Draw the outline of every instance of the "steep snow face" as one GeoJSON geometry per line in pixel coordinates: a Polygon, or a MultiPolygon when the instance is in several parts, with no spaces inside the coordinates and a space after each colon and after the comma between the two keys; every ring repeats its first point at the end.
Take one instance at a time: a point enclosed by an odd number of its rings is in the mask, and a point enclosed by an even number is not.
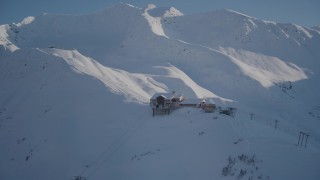
{"type": "Polygon", "coordinates": [[[15,44],[14,45],[10,37],[11,35],[12,37],[12,33],[9,32],[11,31],[15,31],[12,29],[12,25],[0,25],[0,46],[3,47],[3,50],[2,49],[2,48],[0,49],[0,54],[4,52],[1,51],[4,51],[8,50],[8,51],[12,52],[19,49],[15,44]]]}
{"type": "Polygon", "coordinates": [[[159,92],[167,92],[168,90],[166,85],[155,81],[151,76],[142,74],[132,73],[127,72],[122,70],[110,68],[104,66],[98,62],[88,57],[84,56],[75,50],[70,51],[70,50],[47,49],[43,51],[62,58],[78,72],[83,73],[96,78],[101,81],[113,92],[119,94],[124,95],[129,102],[148,103],[150,98],[154,93],[159,92]]]}
{"type": "Polygon", "coordinates": [[[17,24],[4,25],[0,25],[0,45],[2,48],[0,47],[0,54],[3,53],[1,49],[2,49],[3,47],[4,51],[8,51],[12,52],[19,49],[18,44],[17,46],[18,35],[20,32],[20,27],[27,25],[33,22],[35,18],[31,16],[30,17],[26,17],[23,21],[17,24]]]}
{"type": "Polygon", "coordinates": [[[194,92],[197,98],[217,98],[224,101],[232,101],[220,97],[216,95],[210,91],[200,86],[189,77],[189,76],[179,69],[171,65],[172,66],[166,67],[158,67],[156,68],[161,68],[167,70],[168,72],[168,76],[175,78],[180,79],[184,82],[186,86],[190,87],[194,92]]]}
{"type": "Polygon", "coordinates": [[[176,39],[180,39],[187,42],[205,45],[207,46],[214,47],[213,45],[219,44],[220,46],[225,44],[229,44],[234,35],[238,34],[238,31],[244,31],[244,34],[249,32],[251,28],[256,28],[251,22],[246,22],[248,18],[245,16],[240,15],[227,10],[222,10],[204,14],[200,14],[181,16],[179,17],[167,18],[165,22],[163,23],[165,31],[168,35],[168,36],[176,39]]]}
{"type": "Polygon", "coordinates": [[[145,10],[143,15],[146,19],[147,20],[152,31],[154,33],[160,36],[162,36],[168,38],[164,32],[163,28],[162,27],[161,21],[161,17],[154,17],[149,14],[149,10],[155,9],[157,7],[153,4],[149,4],[147,8],[145,10]]]}
{"type": "Polygon", "coordinates": [[[180,93],[182,93],[190,98],[214,98],[224,102],[231,101],[218,96],[194,82],[190,77],[178,68],[173,66],[165,67],[153,67],[156,68],[161,68],[167,71],[165,74],[146,74],[130,73],[126,71],[107,67],[92,59],[84,56],[75,50],[44,49],[41,49],[40,51],[59,57],[65,60],[76,72],[85,74],[94,77],[102,82],[114,93],[123,95],[128,102],[149,103],[150,98],[154,93],[169,92],[173,87],[168,83],[169,89],[163,82],[171,81],[174,85],[180,82],[184,82],[178,87],[180,93]],[[154,79],[158,79],[160,82],[159,82],[154,79]],[[187,89],[181,91],[180,89],[187,89]]]}
{"type": "Polygon", "coordinates": [[[243,73],[252,78],[256,80],[263,86],[267,88],[274,86],[274,83],[289,81],[293,82],[306,79],[308,78],[303,69],[294,64],[285,62],[275,57],[266,56],[261,54],[240,50],[236,50],[232,48],[220,48],[221,51],[229,55],[234,63],[239,66],[243,73]]]}
{"type": "Polygon", "coordinates": [[[313,32],[301,26],[293,24],[284,24],[268,21],[261,20],[230,10],[221,10],[208,13],[171,18],[174,23],[164,23],[165,30],[169,36],[173,35],[178,39],[189,41],[193,43],[199,43],[213,47],[217,45],[224,46],[240,46],[243,48],[252,48],[250,44],[258,45],[260,40],[264,40],[267,42],[288,41],[296,40],[295,43],[306,44],[313,36],[313,32]],[[197,28],[192,27],[195,23],[197,28]],[[209,40],[205,38],[210,37],[209,40]],[[277,40],[275,41],[269,41],[271,40],[277,40]],[[174,32],[179,32],[175,34],[174,32]]]}
{"type": "Polygon", "coordinates": [[[153,4],[149,4],[145,11],[143,15],[146,19],[147,20],[149,25],[151,28],[152,32],[160,36],[162,36],[168,38],[169,38],[165,33],[165,32],[162,26],[162,20],[168,18],[176,17],[179,16],[183,16],[183,14],[178,10],[173,7],[168,8],[166,7],[161,7],[159,8],[157,7],[153,4]]]}
{"type": "Polygon", "coordinates": [[[294,25],[298,31],[302,33],[302,36],[307,38],[310,39],[313,37],[311,33],[306,29],[303,27],[298,25],[294,25]]]}
{"type": "Polygon", "coordinates": [[[179,39],[189,43],[198,44],[217,49],[220,47],[230,47],[265,54],[265,55],[277,57],[286,61],[290,61],[298,65],[305,66],[311,69],[316,62],[319,66],[319,62],[311,60],[320,58],[320,53],[317,49],[320,37],[318,32],[293,24],[284,24],[261,20],[244,15],[243,14],[228,10],[223,10],[202,14],[176,17],[163,21],[164,32],[172,39],[179,39]],[[301,59],[311,59],[307,62],[301,63],[301,59]]]}

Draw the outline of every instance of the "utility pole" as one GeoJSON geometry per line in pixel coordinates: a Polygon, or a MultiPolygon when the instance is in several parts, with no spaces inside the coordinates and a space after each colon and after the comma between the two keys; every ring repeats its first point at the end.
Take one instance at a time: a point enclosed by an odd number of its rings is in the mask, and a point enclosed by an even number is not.
{"type": "Polygon", "coordinates": [[[300,142],[300,140],[302,132],[299,132],[299,137],[297,146],[299,146],[300,142]]]}
{"type": "Polygon", "coordinates": [[[307,134],[306,135],[305,148],[306,148],[308,137],[311,135],[307,134]]]}
{"type": "Polygon", "coordinates": [[[278,125],[279,120],[275,120],[275,130],[277,127],[277,123],[278,125]]]}
{"type": "Polygon", "coordinates": [[[307,143],[308,139],[310,136],[310,135],[304,132],[298,132],[300,133],[299,136],[298,145],[296,146],[301,146],[302,148],[303,145],[303,141],[304,143],[304,147],[306,148],[307,147],[307,143]],[[302,134],[302,139],[301,137],[302,134]],[[301,138],[301,142],[300,140],[301,138]],[[305,138],[305,142],[304,140],[305,138]]]}
{"type": "Polygon", "coordinates": [[[252,113],[250,115],[252,121],[253,119],[253,115],[255,114],[252,113]]]}
{"type": "Polygon", "coordinates": [[[302,136],[301,145],[299,146],[302,146],[304,139],[305,134],[306,133],[302,132],[302,136]]]}

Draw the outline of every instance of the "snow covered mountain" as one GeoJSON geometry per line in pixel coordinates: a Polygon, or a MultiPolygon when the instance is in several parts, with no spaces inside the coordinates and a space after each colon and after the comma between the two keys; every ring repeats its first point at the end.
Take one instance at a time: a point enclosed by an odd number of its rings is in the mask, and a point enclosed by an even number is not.
{"type": "Polygon", "coordinates": [[[187,15],[172,7],[157,7],[151,4],[144,8],[138,8],[123,2],[95,13],[83,15],[66,15],[46,14],[36,17],[27,17],[21,23],[0,25],[0,146],[0,179],[197,179],[319,179],[320,145],[320,75],[320,32],[314,28],[309,29],[295,24],[285,24],[261,20],[230,10],[223,10],[199,14],[187,15]],[[188,108],[178,109],[168,116],[153,117],[148,102],[154,92],[182,92],[187,98],[212,98],[219,107],[237,107],[236,117],[232,118],[218,113],[206,114],[197,109],[188,108]],[[310,137],[303,136],[302,142],[307,144],[307,148],[296,145],[301,139],[301,132],[307,133],[310,137]]]}

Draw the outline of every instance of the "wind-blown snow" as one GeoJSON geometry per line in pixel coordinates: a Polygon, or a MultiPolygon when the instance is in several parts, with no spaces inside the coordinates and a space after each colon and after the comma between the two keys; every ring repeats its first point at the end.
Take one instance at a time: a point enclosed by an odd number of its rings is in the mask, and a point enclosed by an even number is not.
{"type": "Polygon", "coordinates": [[[274,86],[274,83],[280,82],[291,81],[293,82],[306,79],[308,78],[304,71],[296,65],[291,63],[287,63],[275,57],[271,57],[247,51],[240,50],[236,50],[232,48],[222,48],[221,46],[220,50],[225,53],[232,57],[234,63],[239,66],[243,73],[251,78],[256,80],[263,86],[267,88],[274,86]]]}
{"type": "Polygon", "coordinates": [[[195,94],[197,98],[202,98],[200,99],[207,98],[215,98],[219,99],[223,101],[232,101],[220,97],[216,95],[210,91],[200,86],[195,82],[187,75],[184,72],[177,68],[171,65],[172,66],[166,67],[164,67],[160,66],[156,68],[160,68],[164,69],[168,71],[168,76],[171,77],[175,78],[180,79],[184,82],[187,87],[191,87],[189,88],[192,89],[195,94]]]}
{"type": "Polygon", "coordinates": [[[295,25],[297,29],[298,30],[303,33],[306,37],[311,38],[312,38],[312,36],[306,29],[301,26],[297,25],[295,25]]]}
{"type": "Polygon", "coordinates": [[[129,102],[134,101],[140,103],[149,103],[149,100],[152,95],[157,92],[166,92],[170,91],[166,85],[153,79],[152,76],[159,76],[177,79],[176,81],[180,80],[185,83],[185,85],[193,91],[197,98],[215,98],[219,99],[223,101],[231,101],[225,99],[218,96],[206,89],[200,86],[196,83],[187,75],[182,71],[172,65],[168,67],[154,67],[164,69],[168,71],[165,75],[152,75],[132,73],[127,72],[123,70],[111,68],[104,66],[98,62],[88,57],[84,56],[75,50],[43,49],[45,50],[39,50],[59,57],[63,59],[77,71],[75,72],[83,73],[93,77],[101,81],[112,91],[116,93],[124,95],[129,102]]]}
{"type": "Polygon", "coordinates": [[[147,75],[134,73],[130,73],[122,70],[106,67],[102,65],[98,62],[90,58],[84,56],[75,50],[66,50],[48,49],[44,51],[62,58],[77,71],[81,73],[84,73],[98,79],[104,83],[111,91],[124,95],[128,101],[135,101],[141,103],[148,103],[150,98],[154,93],[159,92],[167,92],[168,88],[164,84],[157,82],[151,77],[147,75]]]}

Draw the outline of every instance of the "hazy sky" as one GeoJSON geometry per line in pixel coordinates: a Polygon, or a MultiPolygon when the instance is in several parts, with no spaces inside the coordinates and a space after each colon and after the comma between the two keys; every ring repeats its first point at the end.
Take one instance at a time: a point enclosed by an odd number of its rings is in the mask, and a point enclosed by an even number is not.
{"type": "Polygon", "coordinates": [[[230,9],[261,19],[287,23],[288,22],[297,24],[309,27],[317,25],[320,25],[320,0],[121,0],[43,0],[0,0],[0,24],[5,24],[15,22],[20,22],[24,17],[31,16],[37,16],[46,13],[81,14],[94,12],[119,2],[124,2],[143,8],[149,3],[153,3],[159,6],[173,6],[180,10],[185,14],[189,14],[216,10],[221,9],[230,9]]]}

